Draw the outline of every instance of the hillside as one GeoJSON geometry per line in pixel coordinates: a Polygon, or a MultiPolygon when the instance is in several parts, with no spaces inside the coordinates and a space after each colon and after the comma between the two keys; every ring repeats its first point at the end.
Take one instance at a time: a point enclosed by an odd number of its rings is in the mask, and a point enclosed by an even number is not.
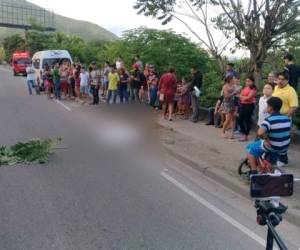
{"type": "MultiPolygon", "coordinates": [[[[117,39],[117,36],[105,29],[95,24],[89,22],[77,20],[59,15],[55,14],[55,26],[56,30],[70,34],[77,35],[81,37],[86,41],[99,40],[112,41],[117,39]]],[[[0,41],[4,38],[13,34],[19,34],[24,35],[24,31],[19,29],[12,29],[0,27],[0,41]]],[[[25,0],[9,0],[11,1],[4,0],[0,0],[0,4],[4,2],[14,3],[31,8],[42,8],[25,0]]]]}

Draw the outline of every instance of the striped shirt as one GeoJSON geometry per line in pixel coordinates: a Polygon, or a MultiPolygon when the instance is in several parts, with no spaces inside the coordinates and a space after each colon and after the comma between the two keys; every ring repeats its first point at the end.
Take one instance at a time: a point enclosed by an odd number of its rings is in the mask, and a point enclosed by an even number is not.
{"type": "Polygon", "coordinates": [[[276,113],[277,114],[272,114],[272,115],[265,119],[261,125],[261,127],[265,129],[271,148],[267,148],[265,145],[263,146],[266,151],[270,151],[280,153],[287,152],[289,145],[291,141],[291,119],[287,116],[276,113]]]}

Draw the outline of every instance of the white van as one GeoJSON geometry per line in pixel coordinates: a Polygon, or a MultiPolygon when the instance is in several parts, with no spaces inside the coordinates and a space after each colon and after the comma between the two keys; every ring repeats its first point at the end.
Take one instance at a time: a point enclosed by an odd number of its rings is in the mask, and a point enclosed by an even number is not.
{"type": "Polygon", "coordinates": [[[68,51],[64,50],[48,50],[46,51],[41,51],[37,52],[33,55],[32,60],[33,65],[36,70],[37,81],[38,80],[39,81],[42,79],[41,76],[46,65],[50,66],[51,67],[55,65],[57,63],[61,64],[65,62],[73,63],[71,56],[68,51]]]}

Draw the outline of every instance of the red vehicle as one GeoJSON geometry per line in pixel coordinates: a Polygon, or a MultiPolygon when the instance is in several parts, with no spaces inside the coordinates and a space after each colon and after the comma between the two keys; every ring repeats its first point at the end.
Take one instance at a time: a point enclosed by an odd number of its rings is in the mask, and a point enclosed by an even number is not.
{"type": "Polygon", "coordinates": [[[28,52],[15,52],[12,57],[11,66],[12,66],[14,75],[21,74],[26,75],[26,68],[27,66],[30,62],[31,61],[30,56],[28,52]]]}

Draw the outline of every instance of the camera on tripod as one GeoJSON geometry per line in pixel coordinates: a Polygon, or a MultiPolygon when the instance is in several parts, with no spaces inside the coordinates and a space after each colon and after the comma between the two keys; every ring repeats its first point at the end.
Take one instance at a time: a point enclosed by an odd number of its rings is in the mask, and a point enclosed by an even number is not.
{"type": "Polygon", "coordinates": [[[250,181],[250,193],[251,197],[255,199],[255,206],[257,210],[257,223],[262,226],[268,225],[268,229],[267,242],[266,249],[269,250],[273,249],[273,244],[274,240],[275,240],[279,248],[284,250],[287,249],[285,244],[276,231],[275,228],[282,220],[282,215],[287,211],[288,207],[279,202],[280,197],[292,196],[293,192],[294,177],[290,174],[263,174],[261,175],[252,175],[250,181]]]}

